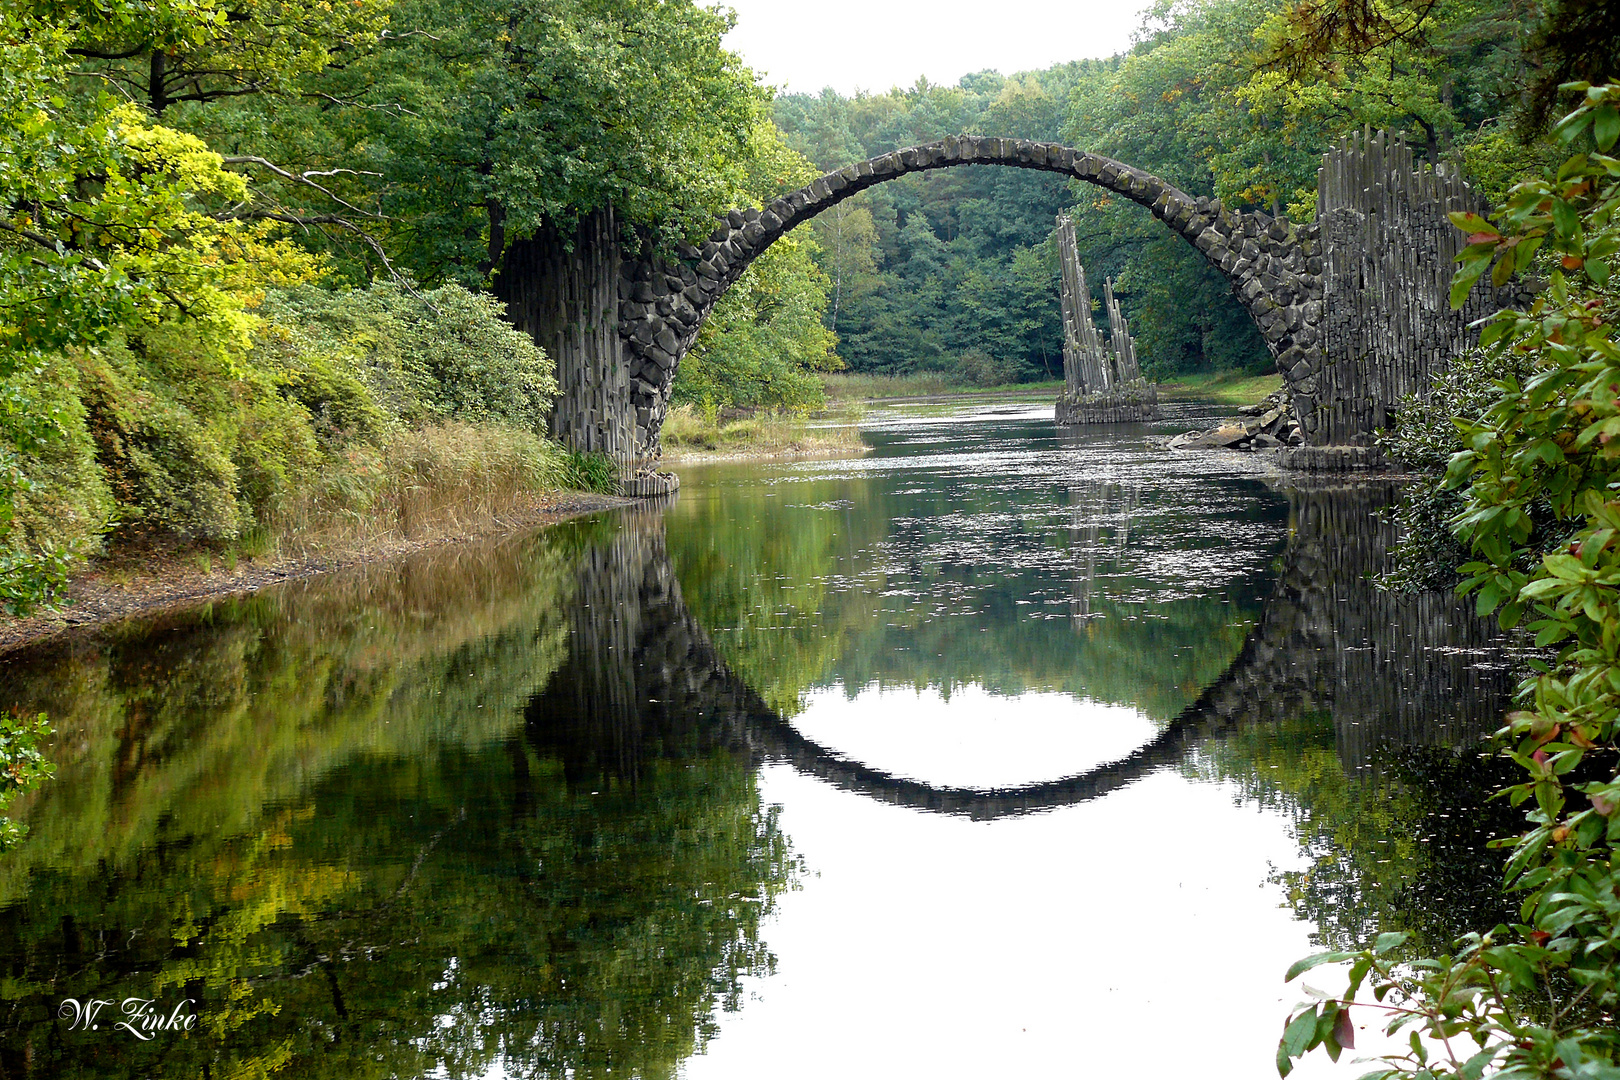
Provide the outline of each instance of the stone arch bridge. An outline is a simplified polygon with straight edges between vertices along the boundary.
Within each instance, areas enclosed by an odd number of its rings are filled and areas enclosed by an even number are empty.
[[[1047,171],[1087,182],[1140,205],[1197,249],[1226,279],[1256,324],[1287,383],[1307,440],[1311,445],[1364,444],[1388,419],[1401,394],[1426,388],[1429,373],[1469,344],[1467,322],[1488,311],[1493,298],[1480,289],[1463,313],[1452,313],[1446,301],[1458,236],[1444,217],[1449,210],[1482,208],[1459,178],[1440,167],[1422,167],[1405,145],[1368,132],[1346,139],[1325,157],[1319,178],[1318,219],[1304,226],[1189,195],[1157,176],[1105,157],[1058,144],[965,135],[888,153],[825,175],[760,209],[732,210],[702,246],[681,245],[676,258],[623,258],[618,224],[609,210],[587,218],[571,236],[550,232],[511,246],[495,286],[513,321],[557,357],[560,392],[551,432],[576,449],[598,451],[644,468],[659,455],[659,432],[680,363],[717,301],[759,255],[786,232],[860,191],[913,172],[982,164]]]
[[[1397,595],[1375,590],[1367,575],[1384,564],[1394,527],[1384,520],[1369,534],[1367,520],[1394,492],[1359,486],[1289,492],[1295,528],[1278,577],[1259,623],[1225,671],[1153,739],[1126,756],[1078,774],[1018,787],[986,790],[944,786],[892,775],[810,741],[735,674],[685,604],[664,544],[660,509],[626,512],[614,538],[581,554],[568,660],[525,708],[529,738],[560,751],[571,782],[590,783],[604,772],[633,780],[648,761],[719,747],[758,761],[785,762],[805,774],[878,801],[939,813],[989,819],[1026,815],[1103,797],[1156,771],[1189,763],[1211,742],[1248,728],[1323,711],[1333,716],[1340,757],[1348,770],[1365,766],[1377,743],[1454,744],[1492,729],[1512,687],[1506,669],[1480,662],[1495,646],[1494,623],[1472,617],[1471,606],[1447,594]]]

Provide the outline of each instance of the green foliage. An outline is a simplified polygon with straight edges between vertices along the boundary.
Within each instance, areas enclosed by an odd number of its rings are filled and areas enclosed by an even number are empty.
[[[264,515],[272,500],[313,475],[320,458],[306,410],[282,396],[260,372],[242,365],[238,352],[197,335],[187,323],[161,325],[116,341],[79,359],[86,424],[108,484],[118,501],[118,516],[127,526],[169,533],[188,540],[216,542],[234,539]]]
[[[589,452],[569,451],[564,455],[560,480],[561,486],[575,490],[612,494],[619,493],[621,479],[618,474],[617,464],[607,455]]]
[[[371,438],[389,424],[412,425],[447,420],[495,422],[530,431],[543,431],[557,390],[553,362],[525,335],[505,323],[503,306],[491,297],[451,284],[413,296],[394,284],[378,282],[365,289],[327,290],[312,286],[268,292],[260,310],[269,325],[259,336],[258,351],[279,386],[312,413],[329,440],[339,445],[353,438]]]
[[[611,204],[624,222],[653,231],[662,243],[709,233],[714,212],[729,208],[746,188],[757,128],[767,97],[737,57],[720,47],[731,17],[687,0],[523,0],[517,4],[484,0],[406,0],[393,8],[392,33],[365,65],[368,81],[356,90],[370,109],[368,148],[390,183],[383,205],[403,224],[395,233],[395,250],[424,280],[480,283],[500,262],[506,244],[553,225],[567,233],[579,219]]]
[[[0,180],[0,383],[0,600],[14,612],[48,599],[76,560],[92,548],[107,519],[105,485],[88,470],[83,410],[44,375],[61,369],[64,350],[87,354],[103,343],[183,320],[207,350],[243,342],[251,325],[241,299],[247,261],[258,259],[262,279],[294,279],[310,269],[308,256],[284,244],[268,243],[264,231],[201,213],[199,201],[244,199],[247,185],[196,137],[151,123],[139,110],[102,93],[67,96],[70,73],[82,59],[88,25],[158,34],[176,47],[194,46],[208,35],[214,14],[189,4],[165,6],[160,15],[120,5],[86,13],[49,3],[10,5],[0,18],[0,157],[8,162]]]
[[[795,233],[777,240],[728,291],[702,326],[695,346],[682,361],[672,396],[676,404],[709,401],[718,407],[745,406],[803,413],[823,405],[823,389],[816,373],[842,366],[833,351],[834,337],[821,321],[827,305],[828,278],[813,260],[817,245],[813,238]]]
[[[836,333],[839,356],[854,370],[865,373],[955,372],[960,355],[975,348],[1005,361],[1016,380],[1049,378],[1061,372],[1061,344],[1055,252],[1047,241],[1056,214],[1068,201],[1061,177],[990,167],[967,167],[904,177],[861,194],[820,215],[812,224],[820,249],[819,260],[832,284],[826,323]],[[818,97],[787,95],[776,100],[775,115],[790,144],[824,169],[838,168],[887,150],[962,132],[1058,139],[1069,89],[1088,65],[1073,64],[1007,79],[989,72],[967,77],[953,88],[920,82],[910,89],[845,98],[828,91]]]
[[[4,816],[15,797],[31,790],[54,774],[54,767],[40,751],[40,744],[53,733],[46,714],[25,715],[13,708],[0,713],[0,852],[13,847],[28,834],[27,826]]]
[[[1479,1077],[1483,1072],[1526,1077],[1613,1076],[1620,1056],[1620,860],[1620,781],[1614,760],[1620,741],[1620,533],[1620,397],[1620,348],[1613,332],[1620,301],[1610,280],[1620,245],[1620,161],[1606,154],[1620,139],[1620,87],[1574,85],[1585,101],[1556,128],[1564,142],[1589,141],[1592,150],[1571,155],[1556,172],[1517,184],[1492,222],[1459,212],[1453,221],[1470,234],[1452,292],[1455,303],[1488,271],[1503,285],[1516,270],[1547,270],[1549,286],[1526,310],[1501,311],[1481,332],[1484,347],[1522,353],[1529,372],[1499,380],[1496,399],[1480,418],[1463,426],[1464,447],[1447,464],[1447,484],[1466,489],[1453,527],[1474,553],[1460,591],[1473,593],[1481,614],[1497,611],[1505,628],[1524,622],[1540,647],[1559,647],[1552,663],[1537,661],[1521,689],[1526,707],[1509,714],[1501,735],[1521,776],[1502,793],[1526,809],[1527,831],[1507,840],[1506,884],[1523,894],[1518,923],[1464,938],[1456,955],[1394,966],[1385,947],[1354,955],[1349,992],[1297,1011],[1279,1049],[1279,1068],[1317,1044],[1336,1054],[1338,1015],[1369,976],[1393,1031],[1411,1027],[1411,1054],[1390,1057],[1376,1076]],[[1560,532],[1569,537],[1549,550],[1531,542]],[[1543,507],[1555,528],[1536,529]]]
[[[51,419],[57,437],[38,441],[25,441],[19,449],[0,443],[0,468],[10,475],[0,485],[11,492],[9,508],[0,528],[0,608],[18,615],[54,598],[74,564],[97,549],[113,518],[114,501],[96,459],[96,448],[85,425],[85,412],[79,398],[79,379],[76,367],[60,355],[49,355],[12,375],[7,389]]]
[[[1501,395],[1504,382],[1520,383],[1531,374],[1525,353],[1506,350],[1477,350],[1455,360],[1436,376],[1427,393],[1407,395],[1399,404],[1394,430],[1380,438],[1380,447],[1396,463],[1429,479],[1407,486],[1392,511],[1400,536],[1392,555],[1393,568],[1379,579],[1383,586],[1400,592],[1451,588],[1459,582],[1457,567],[1467,561],[1467,551],[1453,531],[1451,521],[1464,506],[1460,492],[1439,482],[1453,455],[1464,449],[1463,432],[1481,419]]]

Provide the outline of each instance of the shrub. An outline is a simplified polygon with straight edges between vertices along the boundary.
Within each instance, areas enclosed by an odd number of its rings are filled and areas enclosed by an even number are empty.
[[[421,300],[392,284],[378,283],[364,289],[331,291],[309,286],[267,293],[260,310],[268,324],[256,343],[255,359],[288,395],[301,402],[341,443],[349,438],[373,438],[387,421],[412,426],[435,421],[494,422],[534,432],[544,431],[557,390],[552,361],[528,337],[505,322],[501,303],[453,284],[423,293]]]
[[[1461,580],[1457,567],[1467,560],[1467,550],[1454,534],[1450,522],[1464,506],[1461,493],[1438,482],[1453,455],[1464,449],[1463,426],[1480,421],[1498,397],[1497,382],[1528,376],[1526,355],[1506,350],[1476,350],[1443,369],[1425,395],[1409,395],[1401,400],[1394,430],[1380,438],[1380,446],[1391,459],[1407,469],[1432,478],[1407,486],[1392,511],[1400,537],[1392,553],[1392,569],[1378,580],[1381,586],[1397,592],[1452,588]]]
[[[998,359],[981,349],[973,349],[960,354],[955,366],[957,375],[966,384],[977,387],[1003,386],[1016,380],[1017,374],[1017,365],[1004,359]]]
[[[1519,690],[1523,707],[1509,714],[1499,735],[1521,779],[1499,793],[1526,810],[1524,833],[1497,843],[1510,849],[1505,883],[1522,897],[1518,922],[1466,936],[1452,956],[1401,962],[1402,934],[1385,934],[1367,951],[1311,957],[1293,966],[1290,979],[1320,962],[1351,960],[1350,992],[1304,1004],[1291,1016],[1278,1052],[1279,1071],[1318,1044],[1335,1057],[1352,1038],[1349,1008],[1385,1010],[1390,1033],[1409,1027],[1411,1053],[1387,1056],[1372,1077],[1612,1078],[1620,1074],[1620,776],[1620,402],[1620,296],[1612,277],[1620,242],[1620,161],[1607,155],[1620,139],[1620,86],[1572,85],[1586,101],[1557,128],[1567,143],[1590,131],[1596,153],[1575,153],[1554,174],[1520,182],[1491,221],[1458,212],[1452,220],[1470,235],[1451,293],[1457,307],[1488,268],[1496,285],[1532,268],[1547,273],[1547,288],[1528,309],[1502,311],[1481,330],[1482,347],[1522,355],[1527,374],[1500,377],[1484,414],[1462,425],[1464,447],[1447,463],[1447,484],[1465,491],[1452,527],[1474,556],[1459,591],[1475,594],[1480,614],[1497,611],[1505,629],[1526,620],[1538,647],[1559,647],[1553,662],[1537,660]],[[1352,1002],[1364,982],[1371,982],[1378,1004]]]
[[[79,356],[86,420],[108,483],[119,503],[119,516],[131,528],[170,533],[185,540],[213,542],[233,540],[256,521],[273,500],[312,474],[321,461],[307,410],[281,396],[258,371],[238,364],[229,351],[185,326],[168,324],[131,336],[114,339],[107,347]]]
[[[98,550],[103,536],[113,518],[114,500],[96,460],[96,448],[85,424],[86,414],[78,395],[79,381],[76,366],[59,354],[44,358],[39,366],[13,375],[13,387],[39,415],[50,417],[58,431],[53,439],[25,444],[26,450],[7,449],[5,467],[11,475],[11,516],[0,549],[14,566],[37,565],[42,570],[63,570],[74,561]],[[40,582],[40,587],[0,598],[18,608],[47,599],[53,587]]]

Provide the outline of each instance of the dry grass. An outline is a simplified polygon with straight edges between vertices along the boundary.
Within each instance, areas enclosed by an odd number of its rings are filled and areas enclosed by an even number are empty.
[[[867,449],[854,425],[814,426],[803,418],[773,414],[765,414],[724,422],[708,423],[692,406],[680,406],[671,410],[662,427],[661,438],[667,459],[680,460],[717,456],[768,456],[831,453],[856,453]]]
[[[272,514],[268,523],[269,542],[283,554],[301,555],[336,549],[361,550],[402,540],[413,541],[485,531],[490,524],[515,517],[564,485],[566,458],[561,450],[536,435],[499,426],[449,422],[399,434],[384,447],[358,446],[330,465],[316,481],[285,500]]]

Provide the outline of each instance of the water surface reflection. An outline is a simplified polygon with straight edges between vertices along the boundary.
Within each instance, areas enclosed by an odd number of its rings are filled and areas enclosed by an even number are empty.
[[[1438,937],[1489,912],[1491,864],[1474,834],[1447,825],[1477,795],[1477,757],[1459,753],[1501,710],[1506,676],[1496,643],[1446,597],[1387,598],[1366,583],[1388,546],[1381,488],[1286,490],[1241,458],[1168,458],[1134,428],[1057,436],[1043,417],[1031,413],[882,420],[865,460],[694,470],[677,503],[271,590],[252,598],[84,637],[0,662],[0,694],[56,719],[58,779],[23,807],[33,835],[0,863],[0,1076],[742,1076],[1064,1074],[1140,1066],[1139,1046],[1152,1045],[1156,1067],[1248,1078],[1270,1069],[1287,963],[1311,945],[1401,924]],[[194,999],[201,1029],[148,1042],[68,1029],[62,999]]]

